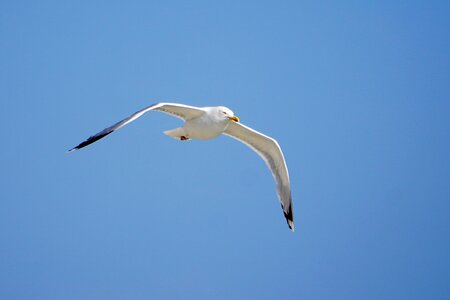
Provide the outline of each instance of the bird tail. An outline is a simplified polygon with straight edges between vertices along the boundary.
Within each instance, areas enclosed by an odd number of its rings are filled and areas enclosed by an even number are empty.
[[[187,134],[185,130],[186,129],[179,127],[181,128],[177,128],[170,130],[164,131],[164,134],[178,140],[184,140],[188,139]]]

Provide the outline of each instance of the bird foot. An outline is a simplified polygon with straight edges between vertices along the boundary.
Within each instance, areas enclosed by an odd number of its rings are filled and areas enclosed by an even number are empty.
[[[181,141],[185,141],[190,139],[189,138],[185,136],[181,136],[180,139]]]

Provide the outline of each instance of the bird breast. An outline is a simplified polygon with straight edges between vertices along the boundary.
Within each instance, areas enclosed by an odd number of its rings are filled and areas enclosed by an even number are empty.
[[[224,132],[228,126],[230,121],[227,119],[214,119],[211,115],[205,114],[197,118],[186,121],[184,127],[190,138],[195,139],[205,140],[210,139],[216,137]]]

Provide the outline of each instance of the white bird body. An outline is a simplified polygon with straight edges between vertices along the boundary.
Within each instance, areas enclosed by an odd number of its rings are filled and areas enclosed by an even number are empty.
[[[184,126],[163,132],[167,135],[173,138],[181,140],[187,140],[191,139],[206,140],[225,134],[243,143],[252,149],[264,160],[271,171],[277,185],[277,193],[287,222],[290,229],[294,231],[293,215],[291,194],[288,170],[280,147],[275,140],[248,127],[239,123],[239,118],[235,116],[231,110],[222,106],[201,108],[175,103],[158,103],[147,107],[139,111],[94,135],[70,150],[69,152],[80,149],[94,142],[115,131],[138,118],[150,110],[154,110],[163,112],[179,118],[185,121]]]
[[[214,138],[222,134],[227,128],[230,122],[229,118],[225,117],[223,112],[227,112],[226,116],[233,117],[234,115],[231,111],[227,111],[220,107],[204,107],[205,113],[195,118],[186,120],[183,128],[186,133],[186,138],[193,139],[205,140],[209,139]]]

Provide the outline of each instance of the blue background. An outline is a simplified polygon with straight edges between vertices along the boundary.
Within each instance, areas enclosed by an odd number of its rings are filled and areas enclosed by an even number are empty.
[[[450,93],[450,5],[448,1],[170,1],[0,1],[0,162],[0,299],[448,299],[450,295],[450,183],[449,97]],[[159,113],[151,113],[86,149],[68,155],[65,151],[95,133],[143,107],[159,101],[179,102],[196,106],[223,105],[230,107],[243,123],[276,138],[282,146],[290,171],[297,232],[290,232],[279,207],[271,175],[257,155],[238,142],[223,136],[210,141],[179,142],[165,136],[160,132],[180,126],[180,121]]]

